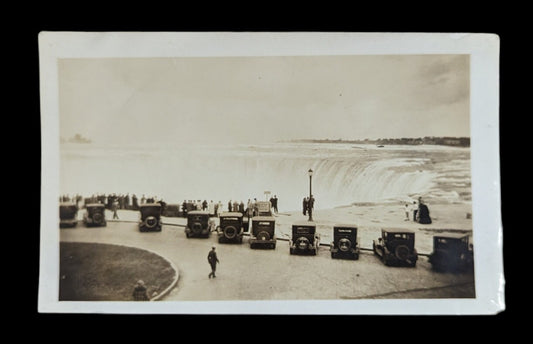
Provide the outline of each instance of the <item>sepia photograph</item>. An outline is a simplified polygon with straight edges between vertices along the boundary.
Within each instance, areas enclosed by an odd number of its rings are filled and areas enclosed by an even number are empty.
[[[41,87],[42,152],[41,247],[39,312],[102,313],[337,314],[494,314],[504,309],[498,177],[498,36],[479,34],[209,33],[106,33],[43,32],[39,35]]]

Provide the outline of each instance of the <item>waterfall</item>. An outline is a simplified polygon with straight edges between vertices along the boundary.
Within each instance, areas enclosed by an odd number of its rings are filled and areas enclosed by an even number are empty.
[[[413,195],[443,195],[457,197],[459,193],[449,186],[452,182],[457,184],[457,178],[469,187],[469,155],[462,151],[436,151],[428,152],[420,147],[410,147],[400,150],[355,149],[339,145],[286,145],[221,147],[155,147],[100,149],[61,152],[61,192],[70,194],[78,192],[88,196],[94,193],[123,193],[152,195],[163,198],[167,203],[181,203],[184,199],[221,201],[224,205],[230,200],[245,201],[255,198],[261,200],[265,199],[264,191],[271,191],[270,196],[278,195],[280,212],[301,209],[302,198],[309,194],[309,181],[308,170],[313,168],[312,191],[316,200],[316,208],[328,208],[359,202],[373,202],[402,201]],[[462,161],[467,163],[452,165],[449,161]],[[447,175],[454,179],[446,186]],[[457,174],[457,166],[461,166],[462,172]]]

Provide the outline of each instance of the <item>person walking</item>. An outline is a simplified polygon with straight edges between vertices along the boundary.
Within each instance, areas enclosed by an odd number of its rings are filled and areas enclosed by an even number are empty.
[[[220,262],[217,256],[215,246],[212,246],[211,252],[210,250],[207,257],[207,258],[209,265],[210,263],[211,269],[212,270],[209,274],[208,277],[211,278],[211,277],[216,278],[216,264]]]
[[[134,289],[132,296],[135,301],[149,301],[148,295],[147,294],[147,290],[143,281],[139,280],[135,286]]]
[[[114,219],[119,219],[118,213],[118,209],[119,205],[118,201],[115,199],[112,204],[113,218]]]
[[[409,219],[410,208],[408,203],[406,203],[404,207],[405,215],[406,216],[404,220],[405,221],[409,221],[410,217]]]
[[[231,199],[228,203],[228,212],[231,212],[232,210],[232,204]]]
[[[308,199],[309,199],[308,197],[304,197],[303,200],[302,207],[303,205],[303,215],[305,216],[307,214],[308,204]]]

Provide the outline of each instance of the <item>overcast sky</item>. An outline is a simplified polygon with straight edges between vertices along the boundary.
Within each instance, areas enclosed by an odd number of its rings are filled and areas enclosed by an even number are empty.
[[[66,139],[78,132],[96,142],[124,144],[152,142],[257,143],[299,138],[353,139],[437,136],[470,136],[469,115],[469,55],[388,55],[382,56],[239,57],[220,57],[60,59],[59,67],[60,134]]]

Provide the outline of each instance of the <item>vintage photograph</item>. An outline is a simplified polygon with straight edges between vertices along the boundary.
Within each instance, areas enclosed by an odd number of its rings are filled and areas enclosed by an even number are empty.
[[[47,278],[56,279],[46,296],[59,307],[80,302],[127,304],[131,313],[153,304],[218,304],[231,314],[231,303],[273,306],[281,302],[330,302],[341,307],[338,313],[351,313],[343,307],[362,301],[386,314],[382,301],[470,302],[487,296],[480,281],[487,269],[476,251],[494,234],[475,225],[480,214],[475,207],[473,145],[473,61],[471,53],[458,51],[448,53],[392,52],[296,54],[283,51],[271,54],[193,53],[149,56],[140,54],[65,54],[54,59],[54,110],[43,114],[43,130],[47,130],[46,117],[53,113],[52,129],[43,136],[43,150],[51,150],[50,171],[56,171],[52,179],[43,179],[47,209],[56,209],[50,221],[43,221],[42,234],[47,233],[56,250],[49,258]],[[309,313],[304,306],[287,312]]]

